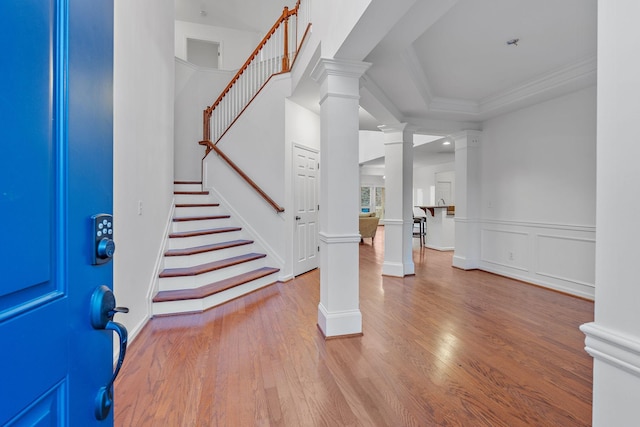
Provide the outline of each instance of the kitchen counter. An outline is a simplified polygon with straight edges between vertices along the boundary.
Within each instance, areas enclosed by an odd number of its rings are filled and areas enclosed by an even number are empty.
[[[438,206],[416,206],[426,213],[426,241],[425,246],[429,248],[444,251],[454,250],[455,240],[455,206],[451,205]]]
[[[430,206],[416,206],[421,209],[426,213],[429,212],[433,218],[435,215],[435,210],[438,209],[446,209],[447,211],[447,215],[454,215],[455,213],[455,206],[451,205],[443,205],[441,206],[434,205]]]

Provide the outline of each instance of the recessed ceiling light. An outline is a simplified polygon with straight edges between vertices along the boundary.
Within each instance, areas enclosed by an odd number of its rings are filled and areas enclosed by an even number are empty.
[[[452,143],[449,141],[445,141],[441,144],[444,145],[449,145]]]

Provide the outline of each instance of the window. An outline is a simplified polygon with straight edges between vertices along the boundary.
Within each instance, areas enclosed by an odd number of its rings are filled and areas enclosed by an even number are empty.
[[[361,212],[366,213],[371,212],[371,187],[361,187],[360,192],[360,199]]]
[[[385,187],[369,186],[362,186],[360,190],[360,204],[362,213],[366,213],[375,212],[376,216],[384,219]]]

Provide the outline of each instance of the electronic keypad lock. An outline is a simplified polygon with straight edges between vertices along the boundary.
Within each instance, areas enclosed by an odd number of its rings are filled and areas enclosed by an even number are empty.
[[[115,250],[113,220],[113,216],[109,214],[99,214],[91,216],[92,224],[93,239],[92,262],[93,265],[100,265],[109,262],[113,257]]]

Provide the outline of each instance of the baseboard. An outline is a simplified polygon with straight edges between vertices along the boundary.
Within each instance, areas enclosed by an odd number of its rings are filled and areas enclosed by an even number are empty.
[[[445,251],[453,251],[456,249],[453,247],[442,247],[425,244],[425,247],[431,249],[444,252]]]
[[[388,262],[384,262],[382,268],[382,275],[385,276],[399,277],[403,277],[415,274],[415,266],[413,262],[409,264],[397,263]]]
[[[329,338],[361,334],[362,332],[362,315],[359,309],[336,312],[330,312],[319,302],[318,309],[318,325],[325,338]]]

